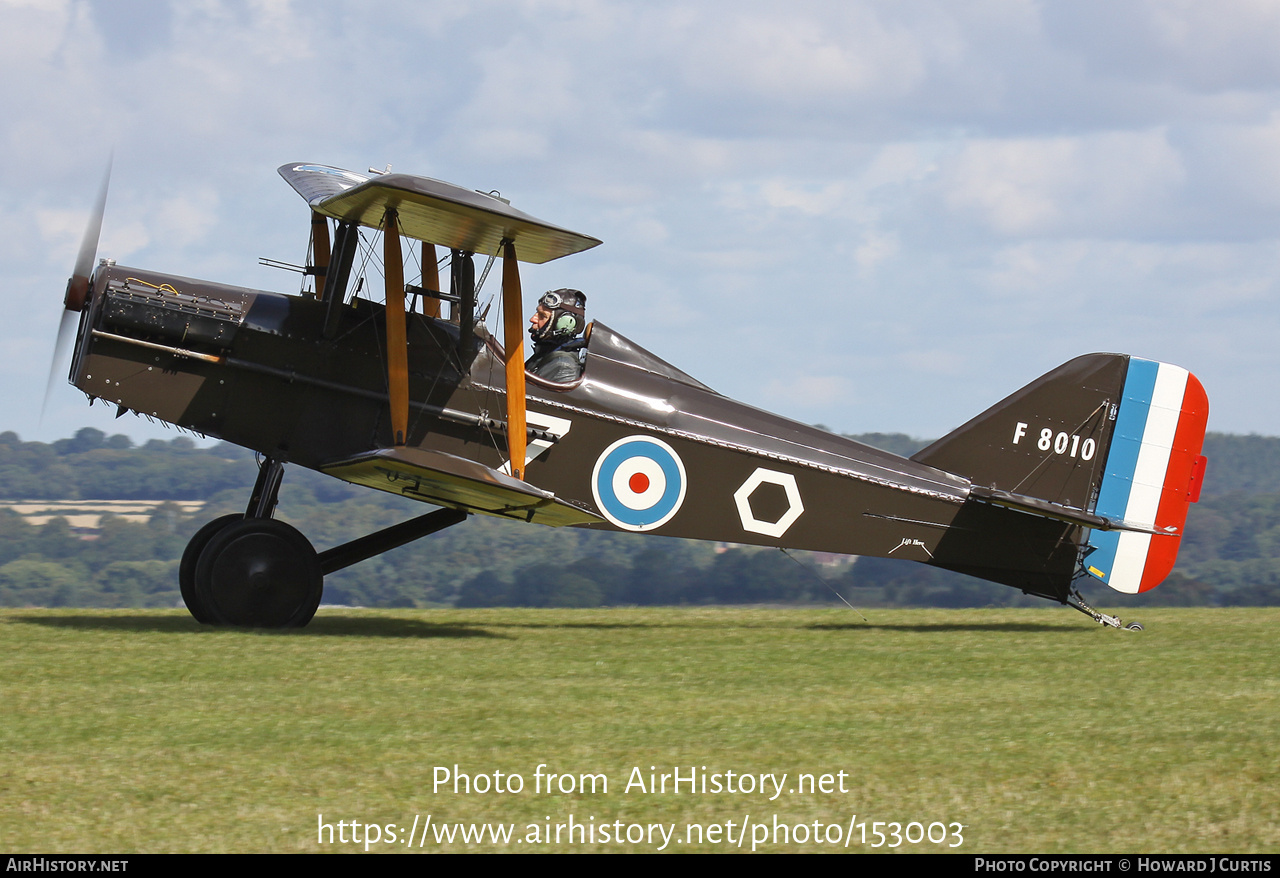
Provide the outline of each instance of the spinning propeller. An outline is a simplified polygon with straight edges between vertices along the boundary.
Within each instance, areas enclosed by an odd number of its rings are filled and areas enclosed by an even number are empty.
[[[93,212],[86,228],[71,276],[68,281],[64,298],[64,309],[61,319],[41,412],[42,419],[55,383],[60,363],[64,361],[81,312],[87,301],[91,274],[95,263],[96,252],[99,241],[109,184],[112,164],[110,159]]]

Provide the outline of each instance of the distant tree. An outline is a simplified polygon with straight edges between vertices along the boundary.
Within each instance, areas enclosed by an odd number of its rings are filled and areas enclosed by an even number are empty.
[[[1215,594],[1215,589],[1208,584],[1175,571],[1158,587],[1141,594],[1128,596],[1121,599],[1125,606],[1138,607],[1212,606],[1221,603],[1221,598]],[[1107,601],[1113,605],[1121,601]]]
[[[705,574],[705,581],[716,602],[726,604],[770,602],[801,602],[809,600],[809,584],[803,570],[776,550],[731,549],[718,555]]]
[[[811,575],[776,551],[733,549],[717,554],[711,543],[591,530],[529,527],[496,518],[476,515],[467,522],[326,577],[324,601],[363,606],[671,604],[827,601],[832,597]],[[64,602],[109,606],[175,603],[172,569],[194,529],[222,514],[241,513],[256,472],[251,451],[224,443],[200,449],[185,435],[135,448],[127,437],[87,428],[54,443],[24,442],[12,431],[0,432],[0,495],[11,500],[76,499],[202,500],[207,504],[197,516],[187,516],[175,502],[160,506],[145,524],[104,516],[95,539],[83,539],[61,518],[36,528],[15,512],[0,509],[0,567],[30,561],[7,571],[7,595],[21,603]],[[1127,600],[1136,605],[1280,605],[1280,438],[1210,434],[1204,449],[1210,461],[1202,500],[1191,508],[1176,571],[1161,588]],[[291,465],[276,516],[296,526],[321,550],[427,511],[406,498],[356,487]],[[1012,589],[918,563],[865,557],[832,582],[856,606],[913,605],[949,606],[1042,605]],[[907,456],[928,443],[900,434],[861,434],[853,439]],[[1085,596],[1103,606],[1116,596],[1102,584],[1085,581]]]
[[[597,596],[595,605],[614,605],[622,602],[621,595],[631,567],[623,561],[612,560],[595,557],[586,557],[578,560],[570,566],[569,571],[584,578],[593,585]],[[574,606],[578,604],[557,604],[561,606]]]
[[[1007,605],[1018,602],[1019,593],[1007,587],[911,560],[869,557],[860,557],[842,579],[843,586],[864,598],[877,591],[883,604],[889,606],[924,606],[975,607]]]
[[[562,571],[551,580],[545,606],[552,607],[584,608],[601,606],[602,601],[601,589],[593,580],[571,570]]]
[[[495,574],[489,571],[484,571],[470,578],[459,590],[456,606],[464,608],[473,608],[503,606],[507,601],[507,584]]]
[[[1237,492],[1253,494],[1280,494],[1280,438],[1255,435],[1232,435],[1210,432],[1205,439],[1203,453],[1208,460],[1202,489],[1204,497],[1213,497]]]
[[[75,556],[80,546],[80,541],[73,533],[66,518],[61,516],[50,518],[40,529],[33,543],[33,550],[41,556],[48,559],[63,559]]]
[[[33,551],[32,547],[35,530],[22,516],[10,509],[0,509],[0,564],[8,563]]]
[[[874,433],[844,434],[849,438],[867,445],[905,457],[909,457],[918,451],[931,444],[932,440],[923,440],[899,433]]]
[[[55,451],[60,455],[79,454],[98,449],[104,446],[106,434],[95,428],[87,427],[78,430],[73,438],[57,440],[53,444]]]
[[[146,525],[113,515],[105,515],[100,518],[97,538],[81,546],[73,546],[72,551],[79,549],[78,553],[94,566],[108,565],[120,561],[141,561],[154,557],[154,535]]]
[[[527,566],[518,571],[508,592],[509,606],[542,607],[550,606],[549,601],[556,579],[563,570],[558,564],[540,563]]]
[[[0,566],[0,605],[21,607],[26,606],[56,607],[93,605],[92,593],[83,584],[83,577],[74,567],[53,562],[35,559],[19,559]]]
[[[144,561],[116,561],[101,569],[96,578],[100,586],[100,591],[110,599],[107,605],[122,607],[170,607],[182,604],[177,581],[177,561],[148,560]]]

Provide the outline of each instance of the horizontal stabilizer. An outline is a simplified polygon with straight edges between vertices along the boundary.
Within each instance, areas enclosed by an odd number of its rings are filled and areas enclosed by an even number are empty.
[[[387,209],[397,210],[400,234],[448,248],[495,255],[504,239],[513,241],[519,261],[539,264],[598,246],[601,240],[550,224],[511,207],[504,199],[430,178],[403,174],[364,175],[316,164],[286,164],[277,170],[317,213],[342,221],[354,222],[372,228],[380,228]]]
[[[600,516],[564,502],[551,493],[472,461],[445,453],[416,448],[397,447],[381,449],[321,467],[322,472],[343,480],[447,507],[513,518],[554,526],[591,524],[604,522]]]
[[[1098,530],[1113,531],[1130,531],[1161,535],[1176,532],[1176,528],[1157,529],[1150,525],[1122,520],[1113,520],[1073,507],[1057,504],[1034,497],[974,485],[970,491],[970,496],[977,500]]]

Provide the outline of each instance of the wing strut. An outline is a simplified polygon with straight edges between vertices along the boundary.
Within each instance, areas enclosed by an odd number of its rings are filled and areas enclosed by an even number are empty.
[[[334,240],[330,263],[331,272],[326,270],[324,290],[320,300],[325,302],[325,319],[323,337],[330,340],[336,338],[340,324],[346,291],[353,262],[359,246],[359,228],[354,222],[339,222]]]
[[[386,287],[386,307],[385,311],[388,384],[393,442],[397,446],[405,446],[408,428],[409,397],[408,386],[408,361],[405,304],[405,289],[401,246],[396,210],[388,209],[385,214],[384,231],[384,271]]]
[[[424,241],[422,245],[422,285],[425,290],[438,294],[441,289],[440,284],[436,249],[435,245]],[[423,312],[425,316],[436,318],[440,317],[441,306],[439,296],[427,294],[423,299]]]
[[[313,255],[313,269],[315,276],[315,290],[317,298],[323,299],[325,282],[331,254],[329,229],[327,217],[312,210]]]
[[[523,352],[523,309],[518,265],[514,243],[508,239],[503,241],[503,273],[502,280],[507,406],[507,438],[509,449],[511,473],[516,479],[523,479],[526,451],[526,397]]]
[[[475,355],[474,344],[475,309],[476,293],[474,255],[471,251],[451,249],[451,289],[456,299],[456,308],[451,314],[451,320],[459,326],[459,336],[457,348],[460,369],[464,372],[469,369]]]

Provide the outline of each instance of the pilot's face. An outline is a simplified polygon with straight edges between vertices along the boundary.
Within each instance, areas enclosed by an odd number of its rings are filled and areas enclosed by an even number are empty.
[[[540,330],[545,327],[552,317],[552,312],[544,307],[539,305],[529,321],[533,330]]]

